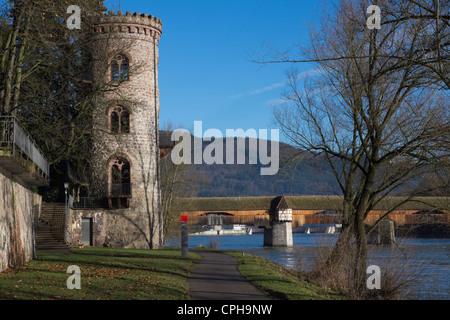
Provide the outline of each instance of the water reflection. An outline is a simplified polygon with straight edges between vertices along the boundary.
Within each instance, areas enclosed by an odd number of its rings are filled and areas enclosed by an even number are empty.
[[[398,239],[399,247],[387,247],[369,246],[368,263],[379,265],[382,270],[395,270],[394,274],[407,272],[409,277],[414,278],[416,283],[408,294],[407,299],[450,299],[450,279],[448,274],[450,263],[450,239]],[[195,236],[189,237],[189,247],[194,248],[200,245],[207,246],[212,237],[218,244],[218,249],[226,249],[237,250],[267,258],[288,268],[309,271],[313,269],[317,261],[323,260],[324,251],[320,248],[329,248],[335,244],[338,235],[330,234],[294,234],[294,248],[283,248],[263,247],[263,234],[247,235]]]

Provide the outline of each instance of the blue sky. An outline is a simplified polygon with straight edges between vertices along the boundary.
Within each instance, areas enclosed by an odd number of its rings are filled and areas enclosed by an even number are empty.
[[[272,113],[272,107],[280,98],[285,87],[287,64],[264,65],[252,63],[250,60],[261,55],[267,46],[282,50],[299,43],[305,44],[308,40],[308,25],[316,19],[321,9],[321,1],[281,0],[164,0],[160,1],[130,0],[121,0],[121,10],[151,14],[163,21],[163,32],[160,43],[159,85],[160,89],[160,129],[170,122],[177,128],[182,127],[191,130],[195,121],[203,120],[203,130],[214,128],[221,130],[225,134],[225,129],[268,129],[275,128]],[[119,11],[119,0],[105,0],[108,10]],[[310,70],[312,66],[298,65],[299,70]]]

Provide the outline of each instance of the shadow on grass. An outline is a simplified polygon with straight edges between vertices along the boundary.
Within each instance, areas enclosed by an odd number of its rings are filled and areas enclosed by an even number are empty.
[[[188,271],[189,268],[183,268],[181,265],[187,262],[192,264],[199,259],[189,258],[184,258],[165,254],[156,250],[149,252],[141,252],[137,249],[84,248],[82,249],[72,249],[73,254],[65,254],[46,252],[38,252],[36,260],[55,263],[66,263],[70,265],[80,265],[104,268],[151,272],[166,274],[170,274],[187,278],[188,276],[181,271]],[[175,268],[173,262],[179,262],[179,268]],[[158,261],[159,260],[167,260],[166,262]],[[99,260],[99,256],[105,259]],[[181,272],[176,272],[177,269]]]
[[[89,247],[91,248],[75,249],[69,249],[73,254],[86,256],[91,255],[111,257],[118,257],[141,258],[152,258],[156,257],[159,259],[184,260],[187,259],[181,256],[181,249],[173,248],[168,248],[159,250],[135,249],[123,249],[107,248],[103,248]]]
[[[68,254],[44,251],[37,251],[37,258],[26,266],[0,274],[0,299],[11,300],[45,300],[49,299],[74,300],[82,299],[86,300],[137,300],[141,299],[150,300],[156,299],[169,300],[189,299],[189,291],[187,285],[187,279],[196,259],[176,257],[179,251],[175,250],[144,250],[130,249],[84,248],[82,249],[72,249],[73,254]],[[81,290],[67,290],[66,281],[72,275],[65,273],[69,265],[78,265],[81,270]]]

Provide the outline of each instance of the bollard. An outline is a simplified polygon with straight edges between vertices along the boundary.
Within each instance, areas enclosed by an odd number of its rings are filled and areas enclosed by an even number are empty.
[[[187,258],[188,256],[188,221],[187,216],[182,216],[181,219],[181,251],[182,257]]]

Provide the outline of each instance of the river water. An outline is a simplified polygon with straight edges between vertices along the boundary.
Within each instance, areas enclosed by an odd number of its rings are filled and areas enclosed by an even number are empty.
[[[450,300],[450,239],[413,239],[401,238],[397,239],[398,247],[369,246],[368,264],[380,266],[382,276],[387,267],[392,269],[397,275],[413,280],[405,299]],[[226,250],[238,250],[243,252],[260,256],[271,260],[289,269],[311,271],[316,262],[324,252],[321,248],[333,246],[337,239],[338,234],[301,234],[295,233],[293,236],[294,246],[290,248],[263,247],[263,234],[243,235],[197,236],[189,236],[189,247],[208,246],[210,242],[217,243],[217,249]]]

